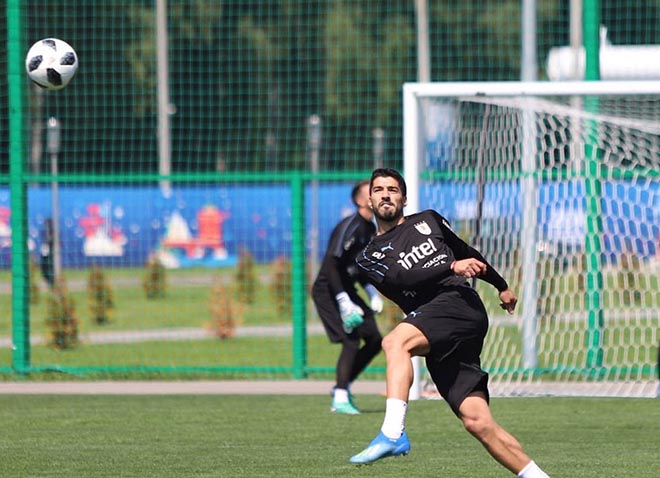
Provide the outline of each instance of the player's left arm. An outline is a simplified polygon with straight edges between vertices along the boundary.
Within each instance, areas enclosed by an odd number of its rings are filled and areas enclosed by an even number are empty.
[[[476,277],[491,284],[500,292],[500,296],[506,291],[509,291],[504,298],[500,297],[502,303],[511,303],[510,295],[514,295],[510,290],[506,281],[488,261],[484,257],[479,251],[465,242],[454,232],[446,218],[436,213],[445,240],[454,253],[455,261],[450,267],[454,273],[467,278],[471,278]]]
[[[517,298],[515,294],[509,287],[505,279],[488,262],[479,251],[470,246],[457,236],[445,222],[440,222],[447,241],[454,251],[456,260],[450,266],[453,272],[464,277],[469,278],[477,277],[491,284],[498,290],[501,308],[511,314],[513,313],[517,304]]]
[[[513,313],[517,304],[517,298],[513,291],[509,288],[499,292],[500,303],[500,307],[505,310],[510,314]]]

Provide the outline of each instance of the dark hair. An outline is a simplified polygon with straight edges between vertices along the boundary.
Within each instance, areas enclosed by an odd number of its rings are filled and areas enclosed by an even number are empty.
[[[357,197],[362,187],[370,184],[369,180],[362,180],[358,182],[354,185],[354,186],[351,193],[351,198],[354,205],[360,207],[357,203]]]
[[[406,183],[403,177],[399,172],[394,169],[388,168],[378,168],[373,171],[371,176],[370,183],[370,192],[373,185],[374,179],[380,177],[389,177],[393,178],[397,181],[402,193],[403,197],[407,197],[407,188]]]

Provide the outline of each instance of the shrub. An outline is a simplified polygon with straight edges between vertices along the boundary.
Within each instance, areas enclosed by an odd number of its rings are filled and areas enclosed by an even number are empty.
[[[53,288],[48,297],[47,310],[47,317],[46,321],[49,332],[49,344],[58,349],[68,349],[74,347],[78,342],[78,323],[75,312],[75,303],[69,294],[63,279],[59,278],[55,283]]]
[[[619,258],[619,268],[616,275],[617,281],[617,289],[621,294],[622,305],[629,306],[633,305],[637,306],[641,305],[642,297],[640,290],[640,272],[642,263],[638,256],[630,252],[622,252]]]
[[[235,278],[237,290],[237,296],[240,303],[247,304],[253,304],[255,301],[255,295],[257,287],[257,281],[254,269],[255,269],[255,262],[253,257],[247,250],[242,249],[239,254],[238,262],[236,268],[236,274]]]
[[[41,298],[41,291],[38,282],[38,278],[40,274],[39,267],[33,258],[30,258],[29,265],[29,300],[30,304],[34,305],[39,303]]]
[[[93,265],[90,269],[88,278],[87,287],[90,310],[93,321],[97,324],[102,325],[109,322],[109,311],[114,308],[113,292],[106,280],[103,270],[98,265]]]
[[[285,316],[291,315],[292,311],[291,307],[292,295],[292,291],[291,262],[283,256],[279,256],[273,263],[272,279],[270,288],[272,293],[276,309],[280,315]]]
[[[235,303],[228,291],[226,286],[216,277],[210,295],[210,304],[211,322],[209,328],[212,332],[214,336],[220,339],[226,339],[234,336],[236,326],[242,323],[243,307],[240,303]]]
[[[155,299],[164,297],[166,292],[166,269],[158,259],[156,256],[150,256],[146,264],[146,272],[143,281],[143,288],[145,291],[147,299]]]

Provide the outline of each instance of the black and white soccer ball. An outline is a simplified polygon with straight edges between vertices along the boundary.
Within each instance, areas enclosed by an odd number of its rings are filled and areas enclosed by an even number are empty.
[[[40,87],[51,90],[58,90],[66,87],[75,74],[78,68],[78,58],[76,52],[69,44],[62,40],[55,38],[47,38],[38,41],[32,45],[27,54],[25,62],[27,74],[32,81]]]

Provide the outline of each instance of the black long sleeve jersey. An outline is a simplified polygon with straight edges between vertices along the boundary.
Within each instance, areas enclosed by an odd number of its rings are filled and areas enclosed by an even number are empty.
[[[356,282],[364,282],[364,277],[360,278],[356,264],[356,257],[364,248],[375,234],[376,228],[374,223],[363,218],[358,212],[339,222],[332,231],[324,258],[315,282],[315,287],[328,287],[334,296],[341,291],[354,292]]]
[[[501,291],[508,289],[507,283],[503,278],[484,258],[481,253],[466,243],[455,234],[445,218],[433,210],[426,210],[419,213],[407,216],[405,221],[384,234],[375,237],[356,259],[359,269],[363,271],[380,292],[394,302],[407,314],[431,300],[446,289],[461,286],[470,286],[466,279],[453,273],[450,267],[453,261],[468,258],[475,258],[487,264],[487,272],[479,278],[488,282]]]

